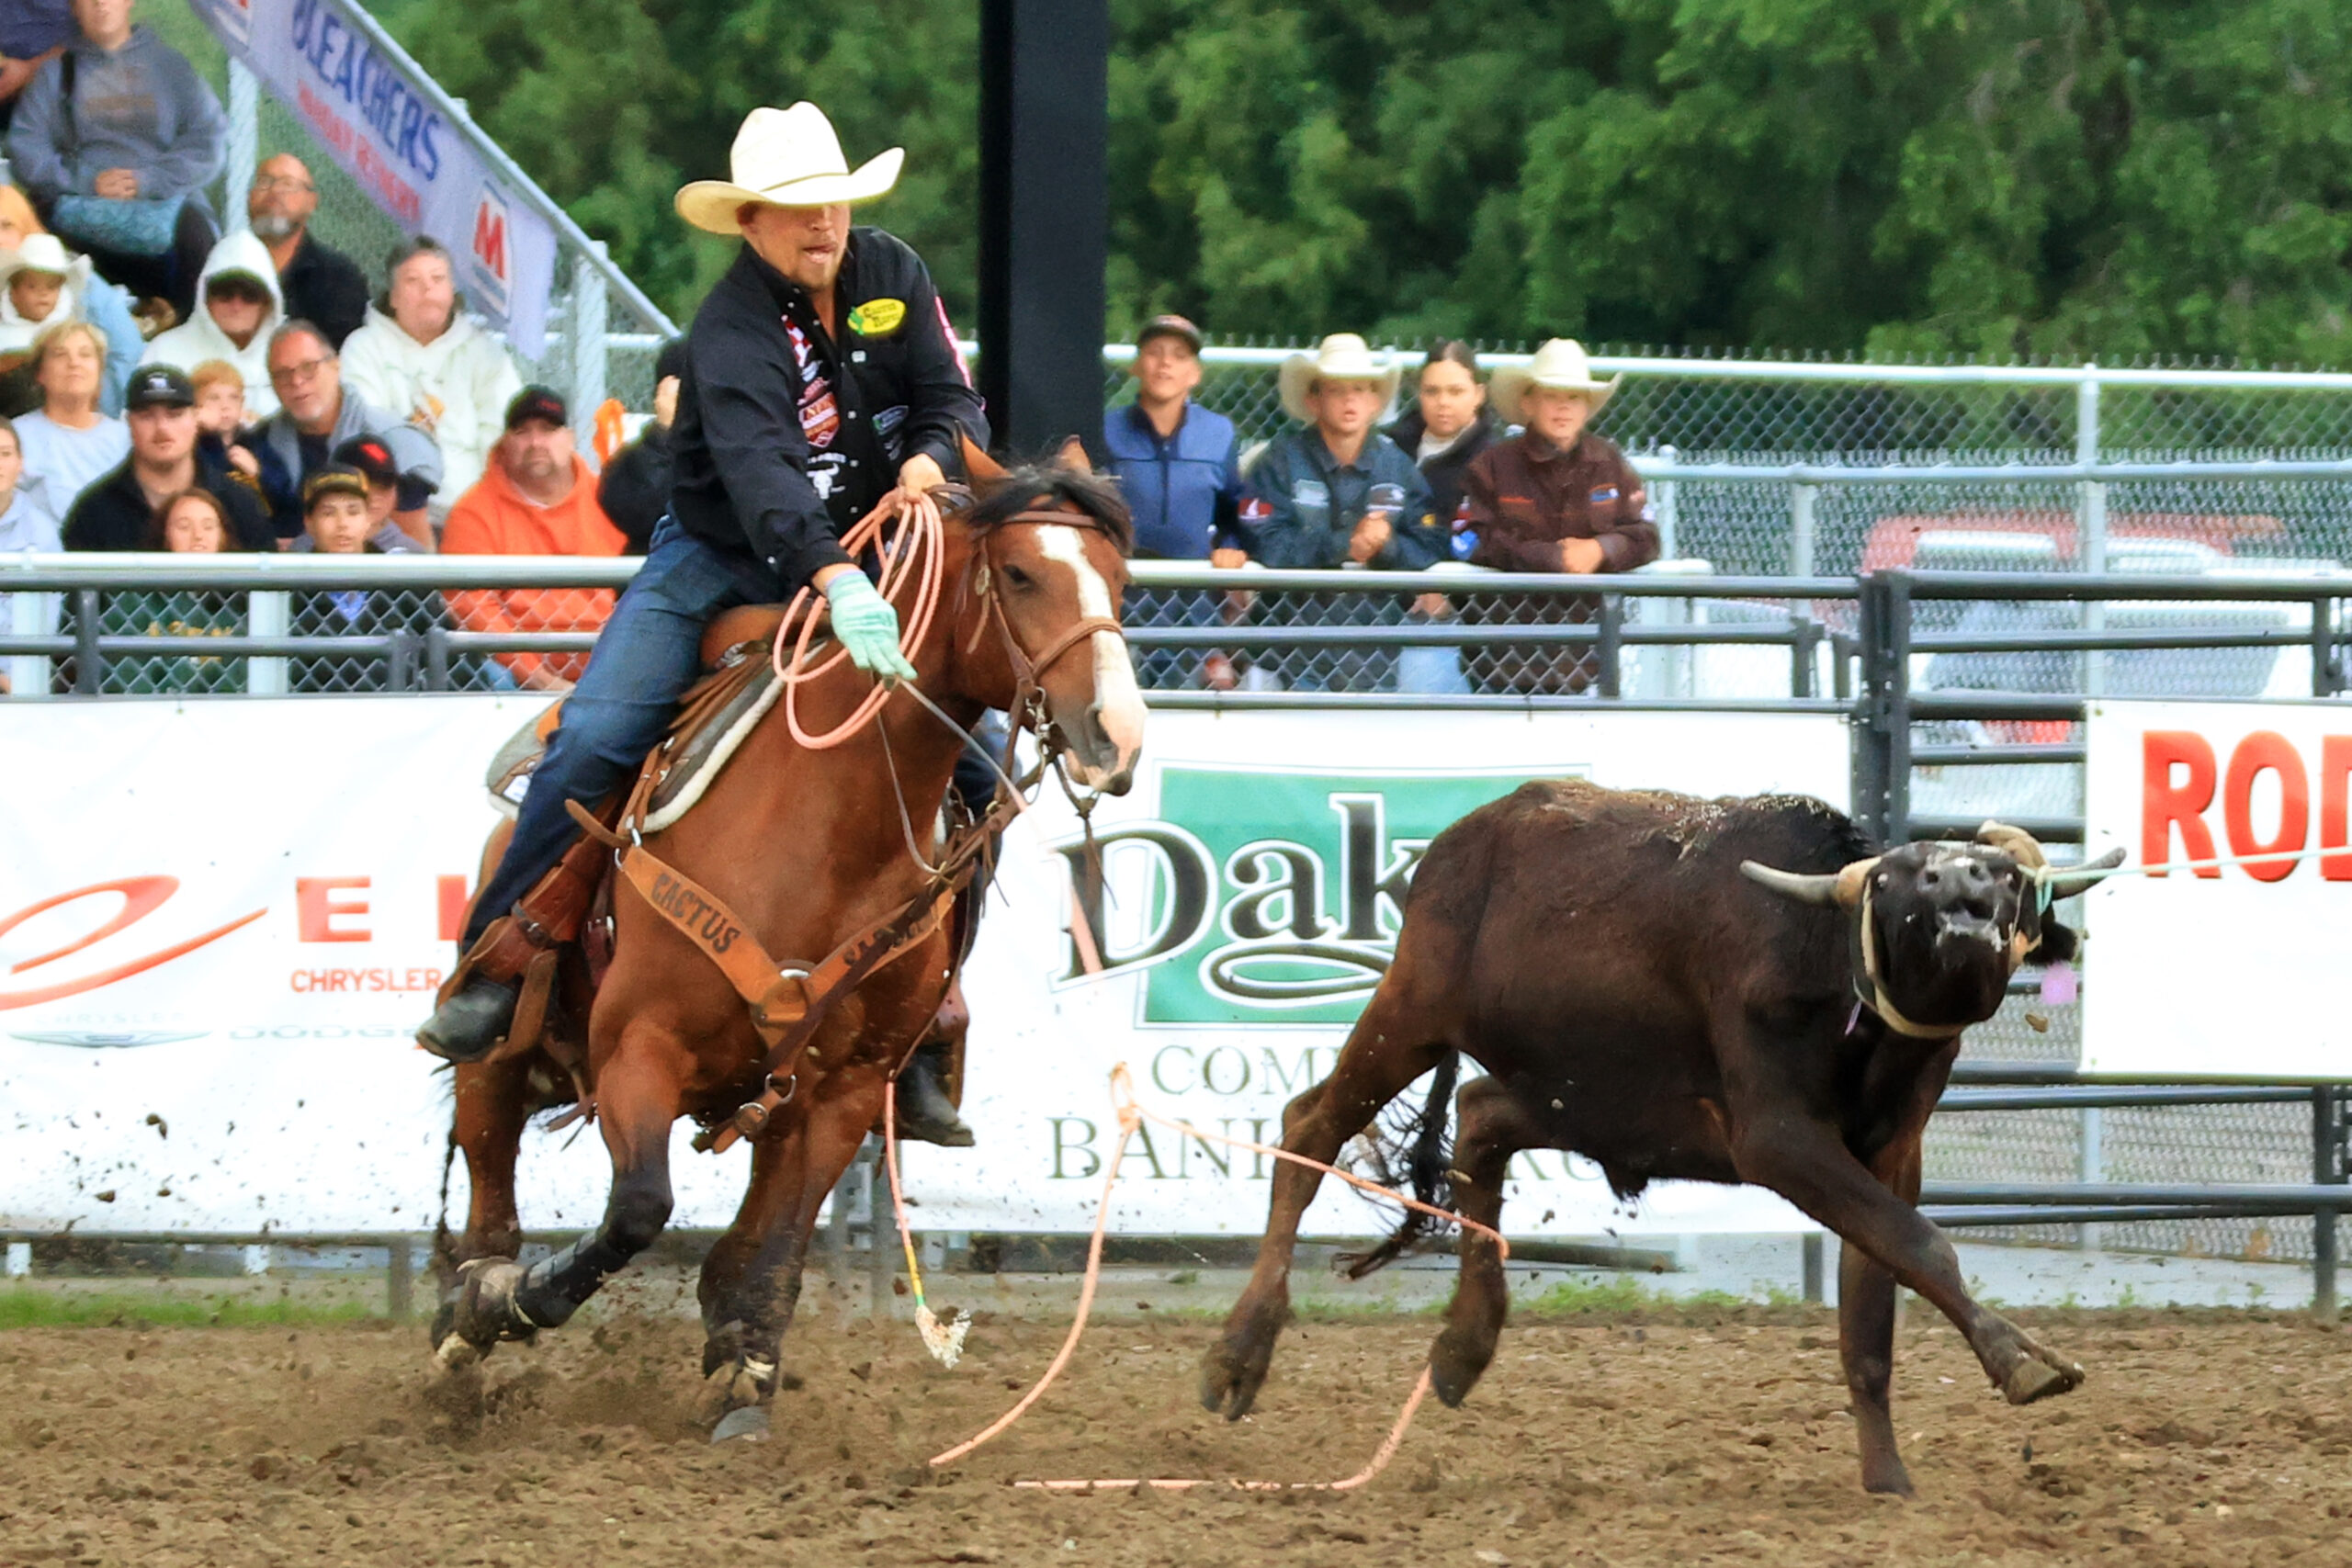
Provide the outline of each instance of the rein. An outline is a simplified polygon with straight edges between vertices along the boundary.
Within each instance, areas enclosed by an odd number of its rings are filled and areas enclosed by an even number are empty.
[[[1050,770],[1069,788],[1060,766],[1066,747],[1046,716],[1040,677],[1073,649],[1100,632],[1125,637],[1115,618],[1083,617],[1033,656],[1014,633],[996,590],[982,538],[959,589],[980,598],[983,624],[994,622],[1015,677],[1012,733],[1032,727],[1040,736],[1042,757],[1025,779],[1012,777],[1011,741],[1003,762],[989,759],[999,784],[988,811],[953,833],[935,865],[921,855],[885,729],[884,750],[909,854],[926,877],[917,893],[812,964],[772,956],[722,899],[646,849],[642,830],[658,773],[644,770],[614,831],[578,808],[571,813],[586,830],[616,850],[619,872],[650,905],[708,957],[748,1005],[752,1025],[767,1049],[761,1069],[763,1092],[693,1140],[697,1151],[722,1152],[741,1137],[755,1136],[795,1095],[802,1065],[824,1067],[814,1039],[837,1005],[865,979],[937,932],[990,852],[996,836],[1026,808],[1026,796]],[[883,555],[882,591],[887,598],[913,577],[917,594],[903,624],[902,647],[912,650],[927,637],[937,609],[944,570],[944,532],[939,523],[919,520],[885,540],[879,507],[842,540],[854,553],[872,546]],[[847,650],[839,649],[812,668],[805,668],[819,621],[806,586],[794,598],[772,647],[772,664],[784,685],[786,722],[796,741],[813,750],[834,749],[874,722],[897,687],[877,682],[841,725],[813,736],[799,724],[797,690],[841,663]],[[1095,528],[1093,520],[1076,510],[1020,513],[1003,521]],[[968,748],[977,742],[932,699],[906,682],[904,689]]]

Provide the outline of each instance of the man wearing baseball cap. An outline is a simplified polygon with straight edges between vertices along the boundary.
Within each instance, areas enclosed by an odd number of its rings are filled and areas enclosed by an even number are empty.
[[[1235,428],[1228,419],[1191,400],[1202,377],[1200,329],[1182,315],[1163,314],[1148,321],[1137,333],[1129,373],[1137,386],[1134,401],[1105,411],[1103,441],[1108,470],[1117,478],[1135,518],[1137,558],[1206,560],[1218,567],[1238,568],[1247,560],[1251,540],[1238,513],[1242,490]],[[1153,649],[1139,656],[1138,673],[1146,686],[1193,685],[1195,667],[1211,672],[1210,682],[1227,685],[1226,656],[1182,649]],[[1157,595],[1138,609],[1137,625],[1207,626],[1216,624],[1223,596],[1204,590]]]
[[[879,505],[902,517],[937,517],[932,492],[957,469],[962,438],[986,445],[987,425],[927,267],[907,244],[877,228],[850,226],[850,208],[889,192],[904,155],[895,148],[852,170],[828,118],[812,103],[750,113],[731,147],[731,179],[695,181],[679,191],[675,207],[688,224],[742,241],[733,263],[698,310],[689,333],[675,426],[671,519],[660,526],[551,736],[505,852],[470,909],[458,968],[419,1043],[450,1061],[479,1061],[505,1033],[518,998],[517,976],[537,951],[571,939],[586,915],[580,879],[560,876],[559,864],[579,836],[566,803],[593,807],[629,781],[697,675],[699,636],[711,618],[733,605],[783,601],[806,585],[826,595],[832,632],[858,668],[885,682],[910,678],[896,612],[839,544],[840,535]]]
[[[508,401],[503,434],[492,447],[483,475],[452,507],[442,540],[443,553],[520,556],[612,556],[621,554],[627,542],[597,504],[594,477],[578,453],[564,399],[545,386],[529,386]],[[613,614],[614,595],[608,589],[505,589],[452,592],[449,606],[467,630],[489,633],[596,631]],[[579,678],[587,662],[586,655],[517,652],[492,656],[515,683],[533,690],[566,690]]]
[[[62,536],[68,550],[119,551],[142,549],[157,507],[168,497],[193,487],[206,490],[221,502],[238,549],[272,550],[277,547],[266,508],[253,490],[226,477],[205,478],[198,469],[195,390],[187,375],[175,367],[151,364],[134,371],[124,400],[131,450],[123,464],[85,490],[66,517]]]
[[[345,441],[332,452],[330,466],[317,470],[304,481],[302,495],[306,530],[287,547],[293,552],[309,553],[322,548],[313,515],[312,482],[333,475],[337,485],[358,495],[365,503],[366,528],[362,541],[367,549],[382,554],[417,553],[415,542],[392,518],[398,501],[400,475],[397,460],[380,439],[364,434]]]

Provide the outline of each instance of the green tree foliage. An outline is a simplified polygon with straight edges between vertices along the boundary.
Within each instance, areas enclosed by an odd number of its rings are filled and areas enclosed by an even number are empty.
[[[1514,340],[1568,333],[1598,341],[2070,358],[2191,354],[2311,363],[2352,359],[2344,287],[2352,238],[2352,10],[2333,0],[1113,0],[1120,48],[1112,66],[1113,325],[1177,308],[1220,333],[1294,336],[1348,327],[1404,340],[1442,333]],[[667,203],[681,179],[724,171],[728,139],[749,107],[810,96],[832,112],[854,157],[899,142],[910,148],[908,182],[876,215],[926,253],[956,310],[973,303],[975,0],[399,0],[386,19],[548,186],[667,300],[688,304],[726,253],[685,236]]]

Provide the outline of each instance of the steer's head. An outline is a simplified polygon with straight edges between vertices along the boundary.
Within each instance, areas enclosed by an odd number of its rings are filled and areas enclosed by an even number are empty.
[[[2121,863],[2122,850],[2077,867],[2052,868],[2030,834],[1988,821],[1973,842],[1912,842],[1827,874],[1799,874],[1743,862],[1744,874],[1794,901],[1846,910],[1852,922],[1856,969],[1861,996],[1899,1032],[1944,1038],[1992,1016],[2001,1005],[2008,981],[2021,963],[2057,963],[2075,956],[2077,934],[2053,919],[2050,906],[2091,887]]]

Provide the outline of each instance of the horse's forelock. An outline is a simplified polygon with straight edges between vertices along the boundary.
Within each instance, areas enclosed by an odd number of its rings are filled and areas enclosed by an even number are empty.
[[[985,498],[978,500],[964,517],[967,527],[983,534],[1025,512],[1069,507],[1083,514],[1114,541],[1123,556],[1132,553],[1134,539],[1130,512],[1115,482],[1108,478],[1048,465],[1015,467]]]

